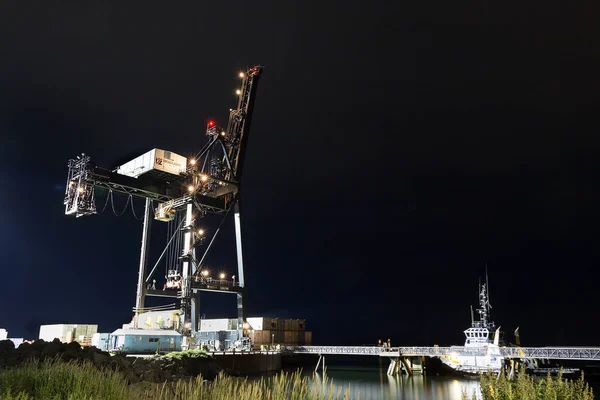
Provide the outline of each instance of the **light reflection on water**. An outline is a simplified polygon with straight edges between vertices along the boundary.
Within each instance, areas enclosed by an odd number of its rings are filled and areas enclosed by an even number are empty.
[[[466,388],[469,400],[471,400],[473,392],[477,392],[477,398],[481,399],[479,392],[479,384],[477,380],[435,376],[424,376],[420,375],[408,376],[404,375],[396,377],[390,376],[385,371],[375,367],[359,367],[327,366],[326,380],[324,380],[322,371],[314,375],[315,383],[322,385],[325,393],[329,392],[329,386],[333,383],[335,389],[334,394],[339,391],[343,394],[349,388],[350,399],[370,400],[389,399],[416,400],[461,400],[462,392]],[[312,376],[313,372],[306,371],[305,375]]]

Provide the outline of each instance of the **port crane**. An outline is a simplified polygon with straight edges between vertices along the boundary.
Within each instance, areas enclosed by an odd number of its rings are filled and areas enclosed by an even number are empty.
[[[230,109],[228,124],[223,128],[212,120],[207,123],[206,133],[208,140],[194,158],[188,159],[167,151],[155,149],[113,170],[101,168],[92,164],[90,156],[84,153],[68,162],[68,176],[64,198],[65,214],[79,217],[97,214],[95,188],[107,189],[109,197],[114,192],[145,199],[141,247],[134,320],[137,324],[138,315],[145,310],[145,296],[171,297],[179,299],[183,314],[182,332],[185,339],[198,330],[200,291],[231,293],[237,295],[238,337],[244,338],[246,325],[245,287],[240,214],[241,179],[258,83],[263,67],[259,65],[240,72],[241,84],[237,90],[238,100],[236,109]],[[203,275],[202,267],[206,256],[226,219],[233,212],[237,255],[237,281],[225,283],[221,280],[213,280]],[[154,267],[147,274],[148,251],[151,229],[152,213],[155,220],[167,222],[181,220]],[[173,290],[159,290],[150,283],[159,264],[173,243],[179,243],[181,247],[179,262],[168,271],[166,287]],[[221,215],[221,223],[208,242],[203,230],[199,228],[197,222],[208,214]],[[203,257],[196,257],[196,250],[204,247]]]

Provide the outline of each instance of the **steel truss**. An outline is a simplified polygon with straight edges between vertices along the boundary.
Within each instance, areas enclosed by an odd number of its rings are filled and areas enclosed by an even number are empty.
[[[334,355],[365,355],[385,357],[412,356],[438,357],[445,356],[484,356],[488,353],[486,349],[460,346],[442,347],[394,347],[388,348],[377,346],[286,346],[281,349],[285,352],[299,354]],[[500,347],[500,355],[505,358],[522,359],[543,359],[600,361],[600,348],[558,348],[506,347]]]
[[[546,359],[569,360],[600,360],[600,348],[541,348],[522,347],[518,348],[500,348],[501,356],[509,358]]]

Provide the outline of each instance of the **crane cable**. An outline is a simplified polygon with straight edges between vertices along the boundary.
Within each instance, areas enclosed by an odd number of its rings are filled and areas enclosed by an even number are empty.
[[[112,190],[109,190],[107,196],[106,200],[101,212],[97,214],[100,215],[105,211],[105,210],[108,204],[109,199],[112,197]]]
[[[131,200],[131,207],[133,215],[136,220],[141,220],[145,217],[143,216],[139,218],[138,218],[135,212],[134,205],[134,201],[132,195],[130,194],[129,196]],[[153,204],[151,199],[151,208]],[[144,213],[145,215],[145,210]]]
[[[111,196],[111,203],[113,212],[115,215],[116,216],[122,216],[126,210],[130,200],[131,194],[127,199],[125,206],[123,209],[123,211],[119,213],[115,210],[114,200],[114,196]]]

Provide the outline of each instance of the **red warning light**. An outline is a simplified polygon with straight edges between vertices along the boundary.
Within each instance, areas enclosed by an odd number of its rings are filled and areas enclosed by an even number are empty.
[[[209,121],[208,126],[210,127],[214,126],[214,121],[210,120],[212,121]]]

